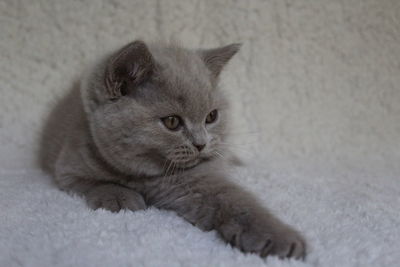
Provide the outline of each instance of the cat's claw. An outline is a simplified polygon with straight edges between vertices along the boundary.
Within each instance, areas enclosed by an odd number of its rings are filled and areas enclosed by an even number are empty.
[[[286,233],[277,238],[275,242],[273,244],[272,249],[270,254],[279,256],[281,258],[288,258],[303,259],[305,258],[306,250],[306,246],[304,240],[300,237],[298,233],[294,232],[290,233]]]

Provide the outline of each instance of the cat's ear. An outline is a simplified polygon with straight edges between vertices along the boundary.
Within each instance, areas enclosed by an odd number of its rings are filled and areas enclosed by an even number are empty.
[[[154,60],[148,48],[144,42],[140,41],[134,41],[121,49],[113,56],[112,56],[107,65],[105,75],[105,82],[107,94],[110,99],[116,99],[128,93],[127,90],[133,88],[147,80],[153,72],[154,68]]]
[[[238,43],[234,43],[229,45],[212,49],[200,50],[199,53],[205,64],[211,72],[214,77],[217,78],[221,72],[223,68],[228,62],[239,50],[242,44]]]

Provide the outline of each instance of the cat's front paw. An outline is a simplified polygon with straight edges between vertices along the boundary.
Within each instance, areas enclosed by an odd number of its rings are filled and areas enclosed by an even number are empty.
[[[86,196],[87,201],[89,206],[94,209],[103,208],[109,210],[113,212],[117,212],[123,209],[128,209],[134,211],[147,208],[142,196],[134,190],[117,185],[111,184],[107,184],[105,185],[97,186],[89,191]]]
[[[281,258],[287,258],[304,259],[306,252],[306,243],[299,233],[283,224],[270,226],[264,225],[257,225],[257,223],[243,225],[236,223],[229,223],[221,226],[220,232],[223,238],[233,246],[237,247],[244,252],[255,253],[263,257],[270,255],[275,255]]]

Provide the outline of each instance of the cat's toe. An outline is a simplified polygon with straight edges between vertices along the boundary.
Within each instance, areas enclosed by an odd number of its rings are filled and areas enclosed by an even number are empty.
[[[114,212],[118,212],[122,209],[128,209],[134,211],[147,208],[142,196],[136,192],[130,189],[118,186],[112,185],[103,185],[105,186],[100,186],[90,191],[87,195],[87,200],[88,204],[92,209],[96,209],[101,208]]]
[[[98,196],[90,199],[88,199],[88,203],[91,208],[95,210],[101,208],[108,210],[112,212],[117,212],[121,210],[121,206],[117,198],[113,196],[104,196],[100,197]]]
[[[287,258],[304,259],[306,254],[306,245],[304,240],[299,234],[295,232],[290,231],[277,236],[273,246],[269,253],[271,255],[276,255],[282,258]]]
[[[146,205],[144,201],[143,197],[136,193],[137,194],[132,194],[123,196],[118,199],[118,203],[119,203],[121,209],[130,209],[128,210],[134,211],[144,209],[146,208]]]
[[[274,255],[283,258],[289,258],[302,259],[305,257],[306,247],[305,242],[301,236],[295,231],[285,226],[281,226],[276,229],[269,229],[256,224],[244,227],[237,224],[227,224],[220,228],[221,233],[223,238],[233,246],[240,248],[243,252],[252,253],[256,253],[262,257],[266,257],[270,255]]]

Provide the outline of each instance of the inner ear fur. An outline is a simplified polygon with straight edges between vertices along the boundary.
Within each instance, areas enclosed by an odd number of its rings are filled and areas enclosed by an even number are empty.
[[[134,87],[139,85],[148,79],[154,71],[154,59],[147,46],[143,41],[135,41],[125,46],[114,55],[110,59],[107,65],[105,73],[105,82],[108,98],[113,99],[117,99],[122,96],[127,94],[130,89],[134,89]]]

